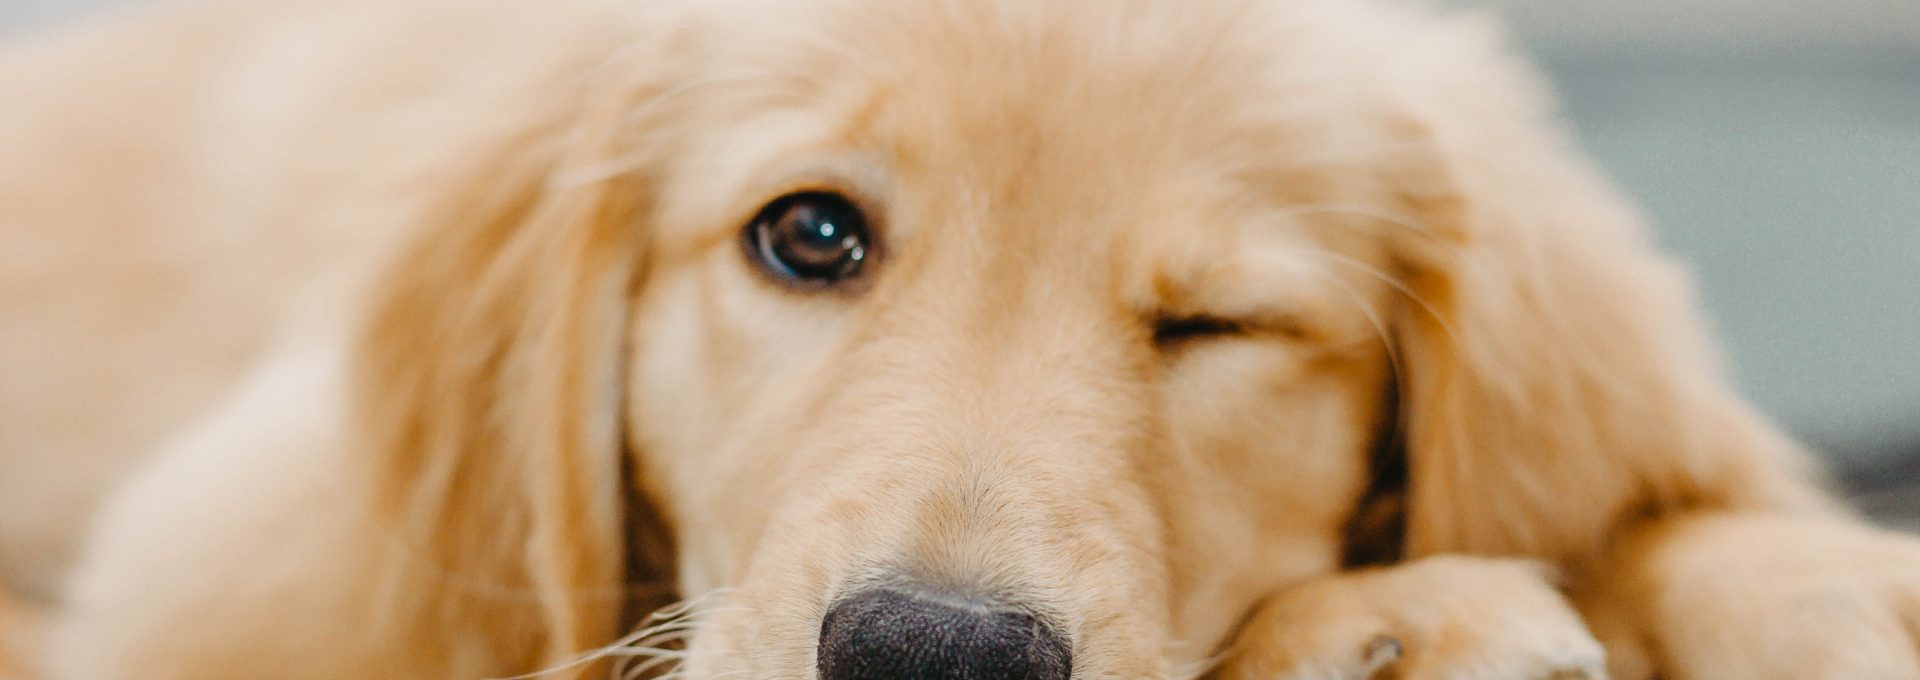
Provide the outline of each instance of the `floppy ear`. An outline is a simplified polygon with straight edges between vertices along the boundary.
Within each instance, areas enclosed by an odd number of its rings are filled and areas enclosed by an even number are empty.
[[[1476,82],[1428,83],[1436,89],[1414,98],[1421,162],[1408,165],[1413,175],[1396,182],[1428,229],[1400,231],[1389,238],[1416,303],[1405,305],[1396,329],[1405,370],[1403,400],[1409,468],[1407,550],[1413,556],[1449,551],[1575,558],[1592,554],[1623,521],[1639,513],[1658,514],[1688,507],[1812,505],[1819,496],[1805,483],[1797,448],[1733,393],[1721,377],[1683,270],[1654,252],[1636,216],[1574,155],[1546,116],[1526,74],[1515,73],[1503,57],[1489,57],[1500,66],[1468,68]]]
[[[465,165],[470,175],[444,184],[453,188],[375,287],[380,298],[359,345],[354,405],[378,491],[378,508],[432,588],[396,595],[422,604],[452,628],[482,636],[493,659],[529,670],[612,640],[621,619],[625,588],[624,490],[632,478],[622,436],[623,341],[644,238],[639,219],[645,188],[630,177],[563,185],[558,171],[591,158],[606,141],[559,123],[515,134]]]

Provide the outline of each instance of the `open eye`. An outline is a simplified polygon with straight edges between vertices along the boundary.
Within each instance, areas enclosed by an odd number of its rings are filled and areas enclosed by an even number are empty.
[[[743,237],[749,256],[761,269],[778,278],[803,285],[826,287],[837,286],[858,278],[872,254],[872,237],[865,215],[845,197],[827,192],[805,192],[784,196],[767,205],[746,228]]]
[[[1240,324],[1229,320],[1206,316],[1194,316],[1190,317],[1164,318],[1156,320],[1153,339],[1158,346],[1167,347],[1191,340],[1238,334],[1244,330]]]

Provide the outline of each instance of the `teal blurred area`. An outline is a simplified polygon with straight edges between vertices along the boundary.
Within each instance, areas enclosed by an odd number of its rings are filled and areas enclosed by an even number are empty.
[[[1857,465],[1875,464],[1902,452],[1920,453],[1920,257],[1920,60],[1903,64],[1852,65],[1768,64],[1622,65],[1588,62],[1560,66],[1567,105],[1589,149],[1651,216],[1664,243],[1697,268],[1702,294],[1728,346],[1732,367],[1744,390],[1802,437]]]
[[[1920,456],[1920,0],[1441,0],[1450,5],[1497,14],[1551,76],[1582,143],[1650,215],[1662,242],[1697,269],[1702,296],[1728,348],[1729,369],[1751,398],[1803,439],[1833,457],[1868,491],[1905,484],[1920,489]],[[0,0],[0,36],[23,33],[119,2],[159,0]]]
[[[1568,0],[1456,0],[1453,5],[1496,13],[1549,74],[1582,144],[1648,214],[1663,244],[1696,268],[1701,295],[1727,347],[1729,368],[1745,393],[1802,439],[1836,460],[1859,489],[1920,486],[1920,353],[1920,3],[1913,0],[1725,0],[1576,2]]]

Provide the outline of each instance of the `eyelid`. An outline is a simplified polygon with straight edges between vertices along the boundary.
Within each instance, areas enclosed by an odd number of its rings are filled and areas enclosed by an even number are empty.
[[[1155,343],[1159,345],[1169,345],[1186,341],[1220,336],[1237,335],[1245,333],[1245,327],[1239,322],[1224,318],[1206,315],[1190,315],[1188,316],[1168,316],[1155,319],[1153,337]]]
[[[1154,319],[1154,341],[1157,345],[1168,346],[1212,338],[1235,338],[1276,337],[1291,341],[1308,339],[1314,335],[1297,317],[1286,315],[1259,317],[1239,317],[1201,313],[1191,314],[1162,315]]]
[[[806,193],[825,193],[838,195],[851,203],[867,216],[871,228],[879,229],[885,220],[890,197],[886,180],[887,174],[882,167],[860,156],[844,152],[816,150],[808,153],[805,162],[746,186],[739,196],[764,196],[763,204],[784,196]]]

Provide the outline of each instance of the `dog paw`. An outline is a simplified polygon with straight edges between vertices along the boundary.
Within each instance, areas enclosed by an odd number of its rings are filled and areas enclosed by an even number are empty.
[[[1223,680],[1600,680],[1607,678],[1603,649],[1557,590],[1543,567],[1532,562],[1441,556],[1387,568],[1331,576],[1302,583],[1276,594],[1250,621],[1224,659],[1217,677]]]
[[[1619,680],[1740,678],[1744,680],[1888,680],[1920,677],[1920,540],[1838,519],[1719,514],[1666,522],[1624,542],[1617,557],[1604,562],[1590,585],[1580,584],[1575,598],[1613,654],[1613,673]]]

